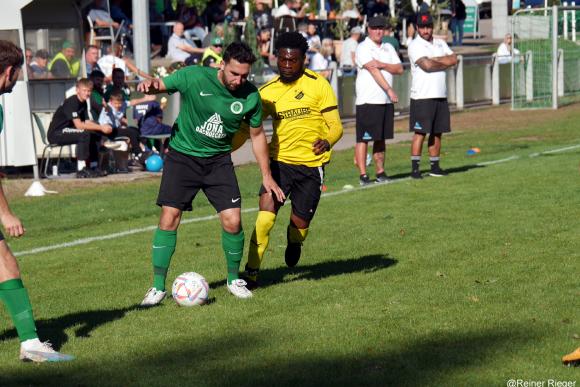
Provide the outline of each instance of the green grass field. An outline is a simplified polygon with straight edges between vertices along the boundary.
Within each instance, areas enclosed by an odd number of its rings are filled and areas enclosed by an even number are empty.
[[[580,259],[580,148],[529,157],[533,154],[580,144],[580,106],[571,106],[557,112],[545,111],[550,120],[512,125],[511,129],[491,130],[482,124],[469,130],[456,126],[455,133],[444,138],[443,166],[453,172],[449,177],[409,181],[408,142],[388,147],[388,172],[398,179],[395,183],[343,191],[344,184],[357,184],[357,174],[352,165],[352,151],[337,152],[327,171],[327,195],[323,198],[297,268],[287,269],[283,259],[288,208],[283,208],[274,229],[261,276],[262,285],[251,300],[237,300],[224,288],[225,260],[220,246],[218,221],[213,219],[183,224],[178,232],[178,244],[169,275],[170,279],[185,271],[198,271],[210,281],[212,304],[201,307],[181,308],[168,299],[159,307],[145,310],[136,308],[151,282],[150,245],[153,232],[149,231],[20,257],[23,278],[30,293],[41,337],[52,341],[61,351],[78,356],[76,361],[64,364],[21,364],[17,359],[18,341],[5,309],[0,307],[0,385],[158,386],[169,385],[222,386],[319,386],[324,385],[375,386],[505,386],[508,379],[580,381],[580,368],[564,368],[560,356],[580,346],[579,287]],[[12,207],[29,230],[24,239],[8,241],[15,252],[156,225],[159,210],[154,204],[159,179],[147,179],[129,183],[69,189],[56,195],[39,198],[12,197]],[[256,214],[259,173],[253,165],[237,169],[243,198],[246,247]],[[213,215],[213,210],[201,194],[187,219]],[[509,110],[487,109],[477,116],[510,120]],[[465,155],[472,145],[483,151],[473,158]],[[457,116],[469,121],[469,112]],[[482,164],[512,158],[506,162]]]

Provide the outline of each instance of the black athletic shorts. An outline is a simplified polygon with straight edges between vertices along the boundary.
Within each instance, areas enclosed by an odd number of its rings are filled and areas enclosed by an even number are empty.
[[[165,158],[161,183],[156,205],[172,207],[185,211],[192,211],[192,202],[199,190],[203,191],[214,208],[218,212],[231,208],[241,208],[241,196],[231,157],[229,153],[206,158],[192,156],[170,149]]]
[[[415,100],[411,99],[410,104],[410,111],[409,128],[410,132],[414,132],[426,134],[439,134],[449,132],[451,131],[450,122],[450,114],[447,99],[443,98],[438,98],[436,99],[427,99]]]
[[[356,142],[360,142],[377,141],[394,138],[394,104],[364,104],[362,105],[356,105]]]
[[[288,198],[290,198],[292,206],[292,211],[296,216],[309,221],[313,218],[320,200],[324,174],[324,167],[309,167],[301,165],[296,165],[286,164],[275,160],[271,160],[270,165],[272,176]],[[260,195],[266,192],[263,185],[260,190]]]

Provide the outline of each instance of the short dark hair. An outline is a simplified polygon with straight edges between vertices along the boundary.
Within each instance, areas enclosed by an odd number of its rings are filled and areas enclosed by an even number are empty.
[[[21,49],[17,47],[14,43],[6,40],[0,40],[0,72],[4,72],[6,68],[10,66],[17,67],[21,67],[24,63],[24,57]]]
[[[114,68],[112,71],[112,75],[116,74],[114,73],[119,73],[123,74],[124,77],[125,75],[125,71],[123,69],[119,68]]]
[[[89,74],[89,79],[100,78],[105,78],[105,74],[100,70],[96,69]]]
[[[124,101],[124,94],[122,90],[118,88],[113,88],[109,96],[109,100],[114,100],[112,99]]]
[[[308,50],[308,43],[306,39],[301,33],[295,32],[286,32],[279,35],[276,41],[275,47],[278,50],[282,48],[297,49],[301,51],[304,56]]]
[[[252,65],[257,59],[252,50],[246,43],[242,42],[234,42],[226,47],[223,57],[223,61],[227,63],[232,59],[236,60],[240,63],[246,63]]]

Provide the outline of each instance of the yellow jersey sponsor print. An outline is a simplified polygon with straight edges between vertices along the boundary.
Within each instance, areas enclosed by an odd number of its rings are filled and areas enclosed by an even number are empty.
[[[309,70],[305,70],[304,74],[296,82],[285,84],[277,77],[260,88],[260,92],[263,108],[263,117],[272,116],[274,132],[269,148],[271,158],[288,164],[301,165],[312,167],[317,167],[329,162],[331,151],[316,156],[313,151],[313,143],[319,139],[327,139],[329,128],[321,114],[338,108],[336,97],[328,81],[324,78]]]

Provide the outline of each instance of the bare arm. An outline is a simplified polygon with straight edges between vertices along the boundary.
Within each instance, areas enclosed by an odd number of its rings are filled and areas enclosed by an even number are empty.
[[[105,134],[109,134],[112,133],[112,127],[109,125],[100,125],[92,121],[87,120],[85,121],[80,120],[79,118],[76,118],[72,120],[74,125],[76,129],[79,129],[93,131],[99,131]]]
[[[261,172],[263,181],[262,183],[267,193],[274,194],[278,201],[282,202],[285,200],[285,196],[283,192],[273,179],[269,166],[269,156],[267,140],[262,125],[258,127],[250,127],[250,136],[252,140],[252,148]]]
[[[0,182],[0,220],[6,231],[10,236],[15,237],[19,237],[23,235],[26,231],[21,222],[11,211],[3,191],[3,189]]]
[[[422,70],[429,73],[433,72],[442,71],[446,70],[447,68],[455,66],[457,63],[457,58],[456,54],[452,54],[446,56],[431,58],[423,57],[417,60],[416,63]]]
[[[168,91],[162,79],[158,78],[154,78],[152,79],[148,79],[141,82],[137,85],[137,90],[145,94],[157,94],[162,93]]]
[[[140,98],[131,99],[128,103],[129,106],[134,106],[143,103],[153,101],[156,99],[154,95],[149,95],[147,94]]]
[[[132,61],[127,58],[123,58],[128,69],[139,76],[140,76],[147,79],[151,79],[154,78],[150,75],[144,72],[138,68],[136,66]]]
[[[369,71],[373,78],[379,85],[387,94],[393,103],[398,103],[398,97],[392,88],[385,79],[376,65],[369,65],[367,62],[363,67]]]
[[[178,48],[189,53],[193,54],[197,53],[198,54],[203,54],[205,50],[206,49],[202,48],[194,47],[188,44],[181,44],[177,45],[177,49]]]

